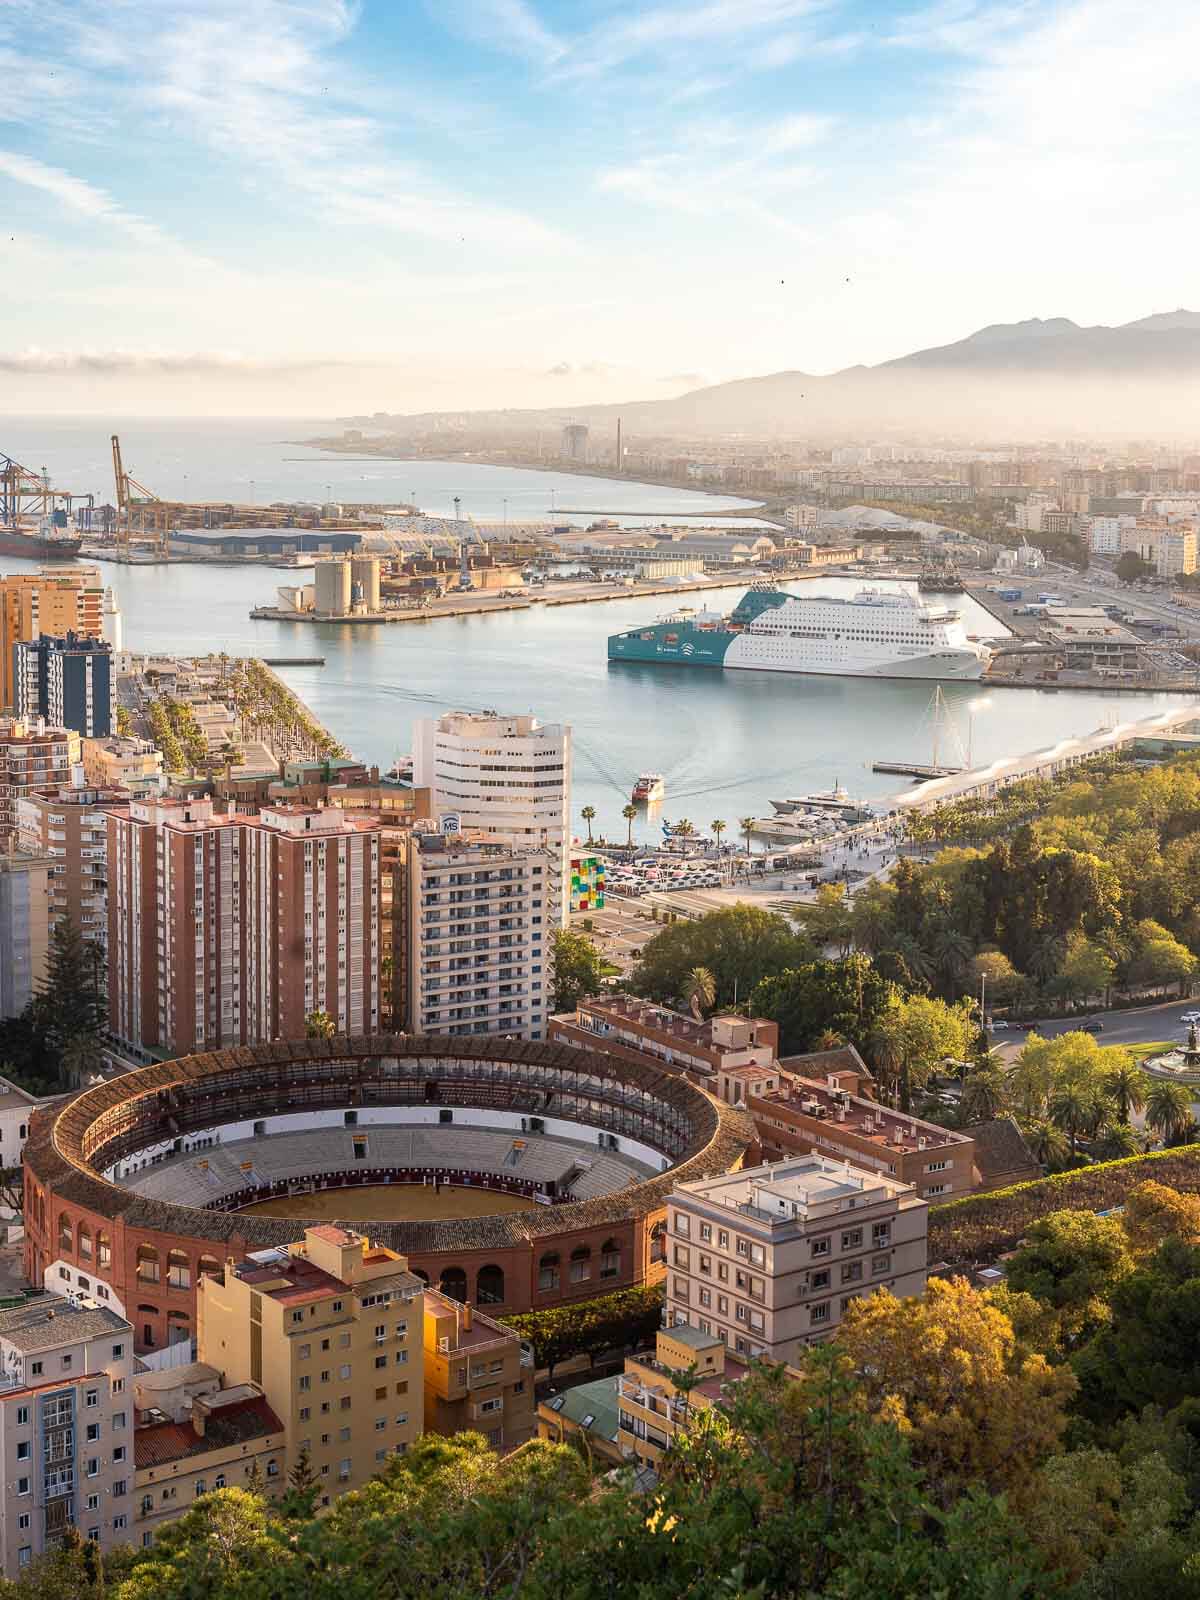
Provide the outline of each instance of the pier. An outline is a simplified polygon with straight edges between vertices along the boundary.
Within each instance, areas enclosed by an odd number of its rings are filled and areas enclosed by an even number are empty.
[[[310,657],[288,657],[284,658],[276,657],[264,657],[260,658],[265,666],[273,667],[324,666],[327,658],[320,656]]]
[[[876,761],[872,765],[872,771],[880,774],[904,775],[923,780],[954,776],[963,771],[963,767],[916,763]]]

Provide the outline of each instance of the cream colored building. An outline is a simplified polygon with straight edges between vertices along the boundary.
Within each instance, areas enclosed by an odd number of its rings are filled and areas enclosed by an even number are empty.
[[[504,1453],[527,1441],[534,1433],[534,1366],[532,1353],[515,1332],[468,1305],[462,1304],[437,1290],[427,1289],[424,1295],[424,1382],[426,1431],[447,1435],[470,1430],[481,1432],[495,1450]]]
[[[50,876],[55,864],[49,856],[13,852],[0,854],[0,1017],[19,1016],[31,999],[45,973],[50,931]]]
[[[835,1331],[850,1300],[884,1286],[898,1296],[919,1295],[925,1287],[927,1258],[927,1205],[909,1184],[812,1153],[710,1179],[680,1184],[668,1198],[666,1317],[669,1328],[687,1326],[720,1339],[735,1355],[793,1363],[804,1346],[823,1341]]]
[[[82,741],[82,758],[85,782],[95,788],[121,788],[136,796],[152,796],[162,794],[166,786],[162,754],[152,741],[131,737],[114,736],[107,738],[87,738]]]
[[[307,1450],[321,1487],[320,1504],[361,1485],[380,1470],[393,1452],[406,1450],[423,1429],[423,1281],[408,1270],[408,1259],[347,1229],[327,1224],[306,1228],[302,1242],[226,1263],[222,1277],[202,1279],[197,1298],[198,1358],[222,1370],[227,1385],[256,1384],[283,1425],[288,1461],[295,1462]]]
[[[619,1410],[617,1442],[623,1460],[654,1467],[679,1432],[687,1427],[691,1417],[722,1399],[727,1386],[743,1379],[750,1369],[747,1361],[732,1353],[718,1336],[684,1324],[657,1333],[655,1352],[628,1356],[618,1384]],[[680,1374],[694,1371],[694,1382],[686,1394],[677,1387]]]
[[[204,1393],[193,1395],[181,1419],[157,1412],[141,1413],[135,1437],[134,1511],[131,1543],[150,1546],[164,1526],[186,1513],[200,1496],[224,1488],[242,1488],[255,1469],[266,1494],[277,1494],[286,1480],[286,1437],[284,1427],[257,1386],[243,1383],[230,1389],[208,1386]]]

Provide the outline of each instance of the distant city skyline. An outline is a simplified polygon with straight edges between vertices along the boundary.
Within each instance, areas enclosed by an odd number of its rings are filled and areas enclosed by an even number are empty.
[[[635,4],[582,0],[121,0],[12,0],[0,13],[6,92],[0,111],[0,236],[6,292],[0,311],[0,412],[138,410],[280,414],[550,406],[665,397],[707,383],[791,368],[819,374],[956,340],[983,324],[1035,316],[1115,323],[1193,302],[1194,237],[1185,189],[1200,152],[1192,95],[1200,12],[1182,0],[1135,7],[1130,0],[932,0],[706,0]]]

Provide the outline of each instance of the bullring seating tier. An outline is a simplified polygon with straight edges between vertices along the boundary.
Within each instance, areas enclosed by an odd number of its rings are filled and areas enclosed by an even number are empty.
[[[278,1133],[202,1148],[167,1157],[117,1180],[122,1186],[154,1199],[206,1209],[251,1186],[267,1188],[279,1181],[305,1179],[314,1174],[372,1169],[441,1169],[514,1179],[535,1185],[557,1183],[561,1192],[581,1200],[612,1193],[656,1174],[654,1168],[628,1155],[600,1151],[596,1145],[564,1138],[450,1126],[411,1127],[373,1124],[367,1126]],[[367,1139],[366,1158],[356,1158],[354,1140]]]

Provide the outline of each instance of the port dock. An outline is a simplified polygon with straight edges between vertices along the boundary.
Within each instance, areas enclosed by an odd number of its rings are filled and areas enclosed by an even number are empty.
[[[264,666],[273,667],[324,666],[327,658],[321,656],[311,656],[309,657],[260,657]]]
[[[915,779],[925,780],[955,776],[965,769],[960,766],[899,762],[877,761],[872,763],[872,771],[876,773],[909,776]]]

